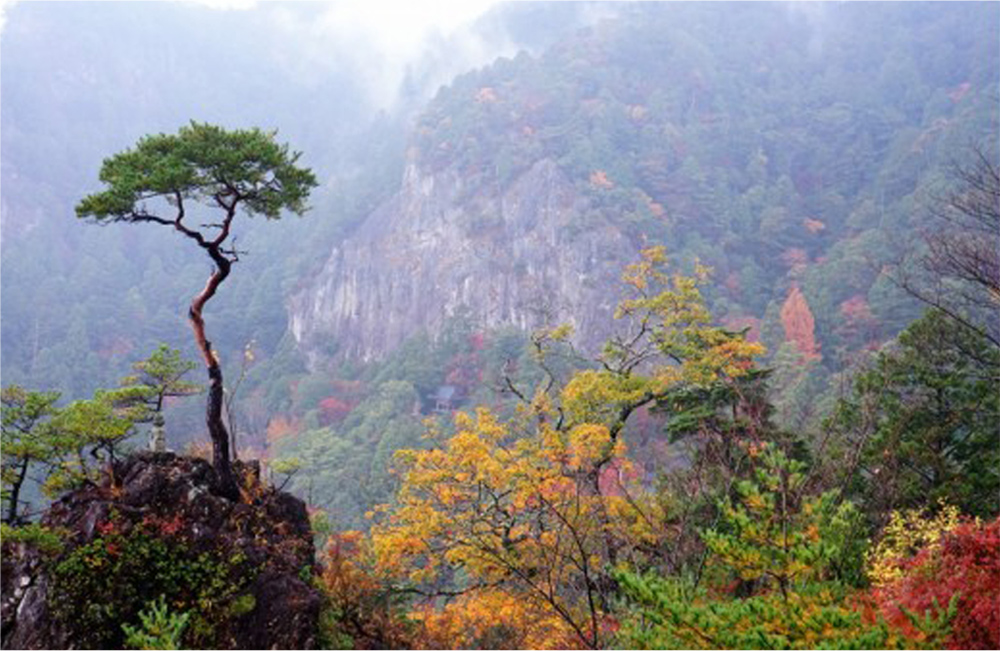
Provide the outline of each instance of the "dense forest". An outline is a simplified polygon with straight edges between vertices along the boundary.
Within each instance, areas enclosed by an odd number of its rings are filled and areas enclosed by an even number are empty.
[[[1,37],[2,298],[3,647],[11,648],[999,648],[1000,624],[1000,51],[996,3],[497,3],[460,26],[432,28],[413,49],[333,3],[274,3],[226,9],[194,3],[21,3],[5,6]]]

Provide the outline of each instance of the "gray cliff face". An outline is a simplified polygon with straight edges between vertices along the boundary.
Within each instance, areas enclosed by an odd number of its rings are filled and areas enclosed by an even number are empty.
[[[339,357],[368,361],[379,358],[422,329],[436,336],[447,317],[462,311],[486,328],[511,324],[526,331],[562,323],[574,324],[577,343],[587,349],[597,349],[609,332],[623,266],[634,257],[634,247],[622,233],[603,218],[595,216],[554,162],[542,159],[501,192],[470,191],[452,171],[426,176],[413,164],[405,172],[402,189],[395,198],[371,214],[357,233],[334,250],[321,272],[289,300],[290,330],[313,367],[332,351]]]

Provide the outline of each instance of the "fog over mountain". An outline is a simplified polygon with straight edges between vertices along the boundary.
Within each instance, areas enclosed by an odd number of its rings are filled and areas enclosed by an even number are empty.
[[[997,336],[997,153],[1000,149],[1000,3],[338,1],[34,2],[0,2],[0,371],[4,388],[4,522],[22,527],[64,488],[104,486],[75,467],[152,445],[205,456],[213,401],[187,384],[156,404],[164,429],[101,390],[134,387],[158,349],[194,363],[185,379],[202,385],[219,364],[225,379],[220,404],[236,457],[263,460],[263,477],[302,498],[343,561],[321,588],[296,574],[305,546],[285,576],[311,604],[315,590],[357,585],[337,615],[330,643],[356,648],[691,647],[680,630],[635,622],[711,621],[707,647],[760,644],[734,622],[767,618],[737,610],[784,604],[812,599],[802,639],[766,638],[773,645],[880,647],[913,637],[889,603],[931,604],[926,585],[887,588],[888,567],[915,567],[938,551],[915,539],[900,547],[929,550],[901,564],[891,558],[887,522],[939,518],[912,531],[973,531],[949,507],[986,521],[996,516]],[[76,217],[80,201],[110,185],[186,178],[160,150],[100,175],[103,161],[159,134],[214,134],[261,128],[241,160],[281,143],[309,194],[305,214],[236,213],[231,227],[213,221],[242,197],[222,171],[189,192],[151,191],[142,200],[170,211],[183,202],[185,224],[222,235],[233,269],[203,308],[209,351],[191,329],[190,306],[220,263],[179,222],[135,212],[131,223],[110,223],[98,208]],[[739,537],[741,511],[719,505],[757,494],[747,519],[778,503],[763,474],[806,477],[782,501],[811,511],[789,516],[805,549],[777,561]],[[126,418],[122,445],[89,442],[75,449],[17,447],[24,432],[96,431]],[[248,621],[210,610],[183,638],[191,646],[257,638]],[[216,466],[176,460],[217,496],[223,510],[235,495]],[[176,467],[155,454],[129,460],[131,491]],[[948,632],[922,632],[929,645],[981,644],[961,617]],[[219,601],[231,615],[270,588],[241,586]],[[765,554],[772,568],[793,557],[801,577],[732,565]],[[290,500],[280,519],[310,538],[306,507]],[[462,554],[474,546],[452,522],[463,523],[503,566]],[[880,604],[888,628],[854,619],[861,600]],[[156,517],[135,531],[171,537],[174,525]],[[121,208],[133,196],[124,191],[87,205]],[[760,635],[799,635],[781,618]],[[222,534],[238,546],[241,525],[220,521]],[[114,624],[101,643],[124,645],[117,618]],[[570,517],[559,500],[572,493],[582,507]],[[701,594],[720,609],[701,615]],[[308,625],[294,640],[320,640]],[[35,422],[23,414],[48,399]],[[190,150],[210,158],[206,139]],[[195,599],[179,588],[174,604]]]

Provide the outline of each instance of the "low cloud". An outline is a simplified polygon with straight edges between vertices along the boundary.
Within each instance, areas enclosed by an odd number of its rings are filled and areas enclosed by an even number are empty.
[[[274,12],[274,21],[291,35],[298,35],[300,44],[311,65],[333,66],[350,69],[356,77],[362,79],[370,102],[380,108],[389,108],[395,103],[408,72],[425,64],[436,48],[447,46],[448,59],[435,65],[440,68],[430,81],[441,83],[462,70],[486,64],[512,48],[506,41],[489,41],[473,29],[473,22],[496,4],[495,0],[458,0],[413,2],[386,0],[323,3],[322,9],[302,12],[296,5],[274,5],[266,9]],[[420,89],[428,93],[434,89]]]

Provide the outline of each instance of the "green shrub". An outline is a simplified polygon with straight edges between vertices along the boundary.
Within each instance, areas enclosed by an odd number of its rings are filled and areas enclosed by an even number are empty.
[[[127,648],[149,650],[175,650],[181,648],[181,639],[189,619],[189,613],[181,613],[171,612],[166,603],[165,598],[162,594],[159,599],[149,604],[147,608],[139,613],[141,628],[134,627],[123,623],[122,629],[126,636],[125,643]]]
[[[141,608],[160,598],[172,608],[190,614],[184,642],[195,647],[218,646],[217,631],[222,623],[247,612],[253,608],[252,595],[242,594],[255,573],[241,554],[194,552],[179,538],[156,535],[141,525],[124,534],[108,524],[102,531],[103,535],[73,550],[53,565],[50,604],[54,616],[67,627],[75,644],[92,648],[121,648],[126,641],[123,626],[140,627],[144,625]]]

